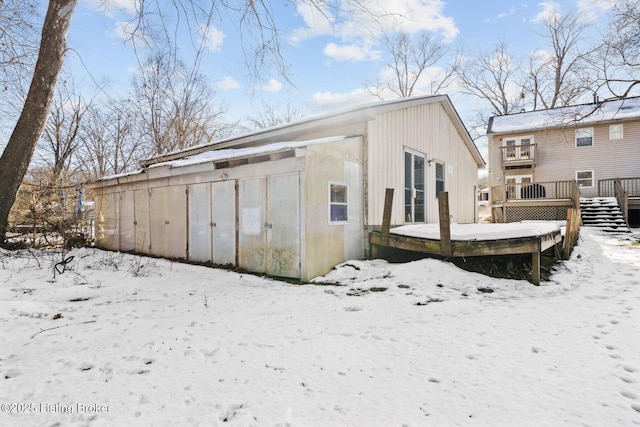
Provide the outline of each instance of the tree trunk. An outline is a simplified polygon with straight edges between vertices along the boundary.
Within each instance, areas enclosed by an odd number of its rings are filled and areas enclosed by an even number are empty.
[[[46,122],[50,110],[55,88],[66,50],[66,39],[70,22],[78,0],[50,0],[48,9],[43,26],[38,59],[24,107],[6,147],[0,159],[0,243],[5,241],[8,222],[9,212],[15,200],[20,185],[25,175]]]

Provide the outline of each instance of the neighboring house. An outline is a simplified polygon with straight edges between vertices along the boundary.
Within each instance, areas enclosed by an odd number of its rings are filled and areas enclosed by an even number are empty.
[[[494,221],[503,222],[538,219],[545,220],[566,219],[567,207],[579,206],[580,198],[607,197],[616,197],[627,218],[637,215],[640,192],[640,97],[492,117],[487,132],[489,140],[489,179],[491,191],[490,197]]]
[[[477,220],[477,171],[486,165],[447,95],[439,95],[383,102],[310,118],[162,156],[142,162],[142,171],[104,178],[92,184],[96,201],[96,246],[109,249],[136,252],[222,265],[232,265],[250,271],[303,279],[325,274],[335,265],[350,259],[362,259],[368,255],[368,230],[379,228],[382,221],[385,187],[395,188],[392,225],[438,222],[437,192],[449,191],[451,221],[471,223]]]

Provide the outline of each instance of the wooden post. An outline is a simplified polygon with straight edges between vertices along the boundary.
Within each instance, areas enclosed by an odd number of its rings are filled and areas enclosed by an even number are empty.
[[[540,238],[538,238],[538,250],[532,253],[532,271],[531,275],[532,279],[532,283],[537,286],[541,285],[540,284],[541,276],[541,245]]]
[[[371,255],[370,253],[372,259],[378,258],[380,251],[380,246],[388,246],[390,229],[391,217],[393,201],[394,189],[392,188],[387,188],[385,194],[385,198],[384,203],[382,224],[381,228],[379,245],[377,244],[370,243]]]
[[[383,243],[388,243],[388,239],[390,230],[391,217],[393,202],[394,188],[387,188],[385,194],[385,195],[382,224],[381,232],[381,236],[383,240]]]
[[[574,223],[574,208],[569,208],[567,211],[567,221],[565,230],[564,243],[563,259],[567,260],[570,256],[572,248],[572,238]]]
[[[452,251],[450,229],[450,218],[448,200],[448,192],[443,191],[438,194],[439,212],[440,235],[441,255],[446,256],[452,256]]]

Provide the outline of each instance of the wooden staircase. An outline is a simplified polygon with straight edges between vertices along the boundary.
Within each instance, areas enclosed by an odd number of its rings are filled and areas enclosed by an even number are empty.
[[[580,206],[583,226],[594,227],[609,232],[631,232],[625,220],[622,212],[615,198],[616,197],[597,197],[595,198],[580,198]]]

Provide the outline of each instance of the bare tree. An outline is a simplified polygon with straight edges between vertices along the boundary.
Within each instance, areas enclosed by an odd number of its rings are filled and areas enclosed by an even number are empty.
[[[533,110],[542,109],[549,109],[573,104],[593,89],[593,72],[590,68],[587,60],[588,52],[584,51],[580,43],[583,38],[583,33],[588,26],[576,12],[561,15],[556,13],[550,15],[545,21],[546,32],[542,36],[548,40],[550,51],[540,50],[535,51],[530,57],[528,72],[529,76],[528,89],[533,95]]]
[[[202,75],[188,68],[175,57],[165,52],[156,54],[144,63],[134,81],[134,87],[139,115],[144,135],[154,154],[160,154],[211,141],[219,130],[223,132],[228,126],[222,121],[223,113],[221,109],[216,109],[213,104],[214,94]]]
[[[44,20],[38,58],[35,67],[31,84],[20,116],[0,159],[0,243],[5,241],[9,213],[14,201],[20,185],[24,177],[46,122],[60,70],[61,70],[66,49],[66,37],[77,0],[51,0]]]
[[[135,110],[128,99],[111,101],[105,105],[95,105],[90,107],[82,124],[80,135],[81,142],[75,157],[76,167],[84,181],[91,180],[108,175],[127,172],[137,167],[138,160],[147,157],[150,153],[146,151],[141,137],[137,130],[137,119]]]
[[[623,98],[629,96],[640,84],[640,36],[640,0],[618,0],[614,7],[608,31],[604,36],[603,42],[592,60],[598,70],[599,88],[605,87],[614,98]]]
[[[7,99],[12,100],[18,99],[24,103],[23,95],[26,91],[29,75],[35,64],[38,51],[38,27],[36,23],[39,19],[37,8],[38,1],[33,0],[0,2],[0,91],[12,95],[3,97],[2,113],[7,114]]]
[[[44,152],[43,159],[52,171],[51,177],[56,182],[64,170],[68,170],[72,158],[80,143],[79,133],[84,115],[89,107],[80,94],[74,89],[72,80],[67,80],[62,84],[58,86],[50,114],[41,139],[41,146]]]
[[[413,37],[407,33],[397,32],[384,35],[384,43],[391,60],[386,64],[385,71],[390,75],[374,84],[367,82],[370,92],[381,100],[385,98],[385,92],[390,92],[401,99],[413,96],[420,87],[422,91],[431,94],[435,94],[448,86],[459,66],[459,62],[455,61],[448,65],[435,76],[426,76],[429,69],[439,64],[446,55],[450,53],[449,49],[434,39],[433,35],[427,32],[422,33]]]
[[[477,56],[465,58],[457,73],[462,85],[462,92],[488,102],[493,110],[492,114],[503,115],[519,111],[524,107],[524,90],[526,82],[526,76],[521,66],[521,60],[509,52],[506,40],[499,41],[492,51],[481,51]]]

